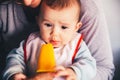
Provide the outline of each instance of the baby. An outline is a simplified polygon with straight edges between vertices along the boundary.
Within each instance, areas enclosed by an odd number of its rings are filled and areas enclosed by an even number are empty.
[[[21,42],[20,47],[11,51],[7,58],[7,65],[3,75],[3,79],[6,80],[10,79],[15,80],[21,80],[25,79],[40,80],[40,79],[47,80],[59,80],[57,79],[64,80],[90,80],[95,76],[96,72],[96,62],[94,58],[92,57],[90,52],[86,45],[82,39],[82,35],[81,34],[77,32],[81,26],[83,24],[79,21],[80,13],[80,0],[42,0],[41,4],[40,5],[40,10],[39,15],[37,18],[37,22],[39,26],[40,31],[39,32],[31,33],[27,40]],[[38,59],[39,51],[42,45],[47,43],[51,43],[52,44],[54,48],[56,64],[55,69],[57,71],[53,72],[39,73],[36,72]]]

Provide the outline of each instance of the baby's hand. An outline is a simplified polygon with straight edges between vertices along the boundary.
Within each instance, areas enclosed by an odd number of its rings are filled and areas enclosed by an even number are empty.
[[[38,73],[32,77],[25,80],[53,80],[54,76],[54,73],[53,72],[49,72],[47,73]]]
[[[77,77],[74,71],[70,68],[66,68],[62,66],[58,66],[57,68],[56,66],[56,73],[55,77],[64,77],[65,79],[66,80],[77,80]]]
[[[14,74],[9,80],[26,80],[26,76],[25,75],[21,73],[16,73],[18,74]]]

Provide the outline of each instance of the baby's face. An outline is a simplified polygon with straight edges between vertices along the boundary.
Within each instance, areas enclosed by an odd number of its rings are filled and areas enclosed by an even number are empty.
[[[41,9],[41,13],[38,19],[38,22],[40,30],[40,35],[43,40],[48,43],[52,43],[54,47],[59,47],[63,46],[69,42],[73,37],[73,36],[79,28],[81,24],[80,21],[78,24],[78,9],[76,5],[73,6],[68,8],[69,7],[60,10],[58,9],[54,10],[56,9],[51,9],[51,8],[44,4],[43,4]]]

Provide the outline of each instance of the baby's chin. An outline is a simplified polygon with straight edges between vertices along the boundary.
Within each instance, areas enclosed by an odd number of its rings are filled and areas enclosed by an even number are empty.
[[[58,48],[62,46],[62,45],[58,43],[59,44],[50,43],[52,44],[54,48]]]
[[[65,46],[66,45],[53,45],[53,47],[54,49],[59,48],[61,48]]]
[[[53,48],[60,48],[62,46],[53,46]]]
[[[53,48],[57,48],[62,47],[60,45],[56,45],[51,43],[53,47]]]
[[[54,43],[52,42],[45,42],[47,45],[47,43],[51,43],[54,49],[55,48],[60,48],[64,46],[64,45],[59,42]]]

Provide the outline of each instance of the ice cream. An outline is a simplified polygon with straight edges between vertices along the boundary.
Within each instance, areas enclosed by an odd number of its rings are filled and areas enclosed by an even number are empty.
[[[55,71],[54,68],[56,65],[54,54],[54,52],[52,44],[48,43],[49,44],[43,44],[40,50],[40,53],[38,59],[37,72],[54,72]]]

